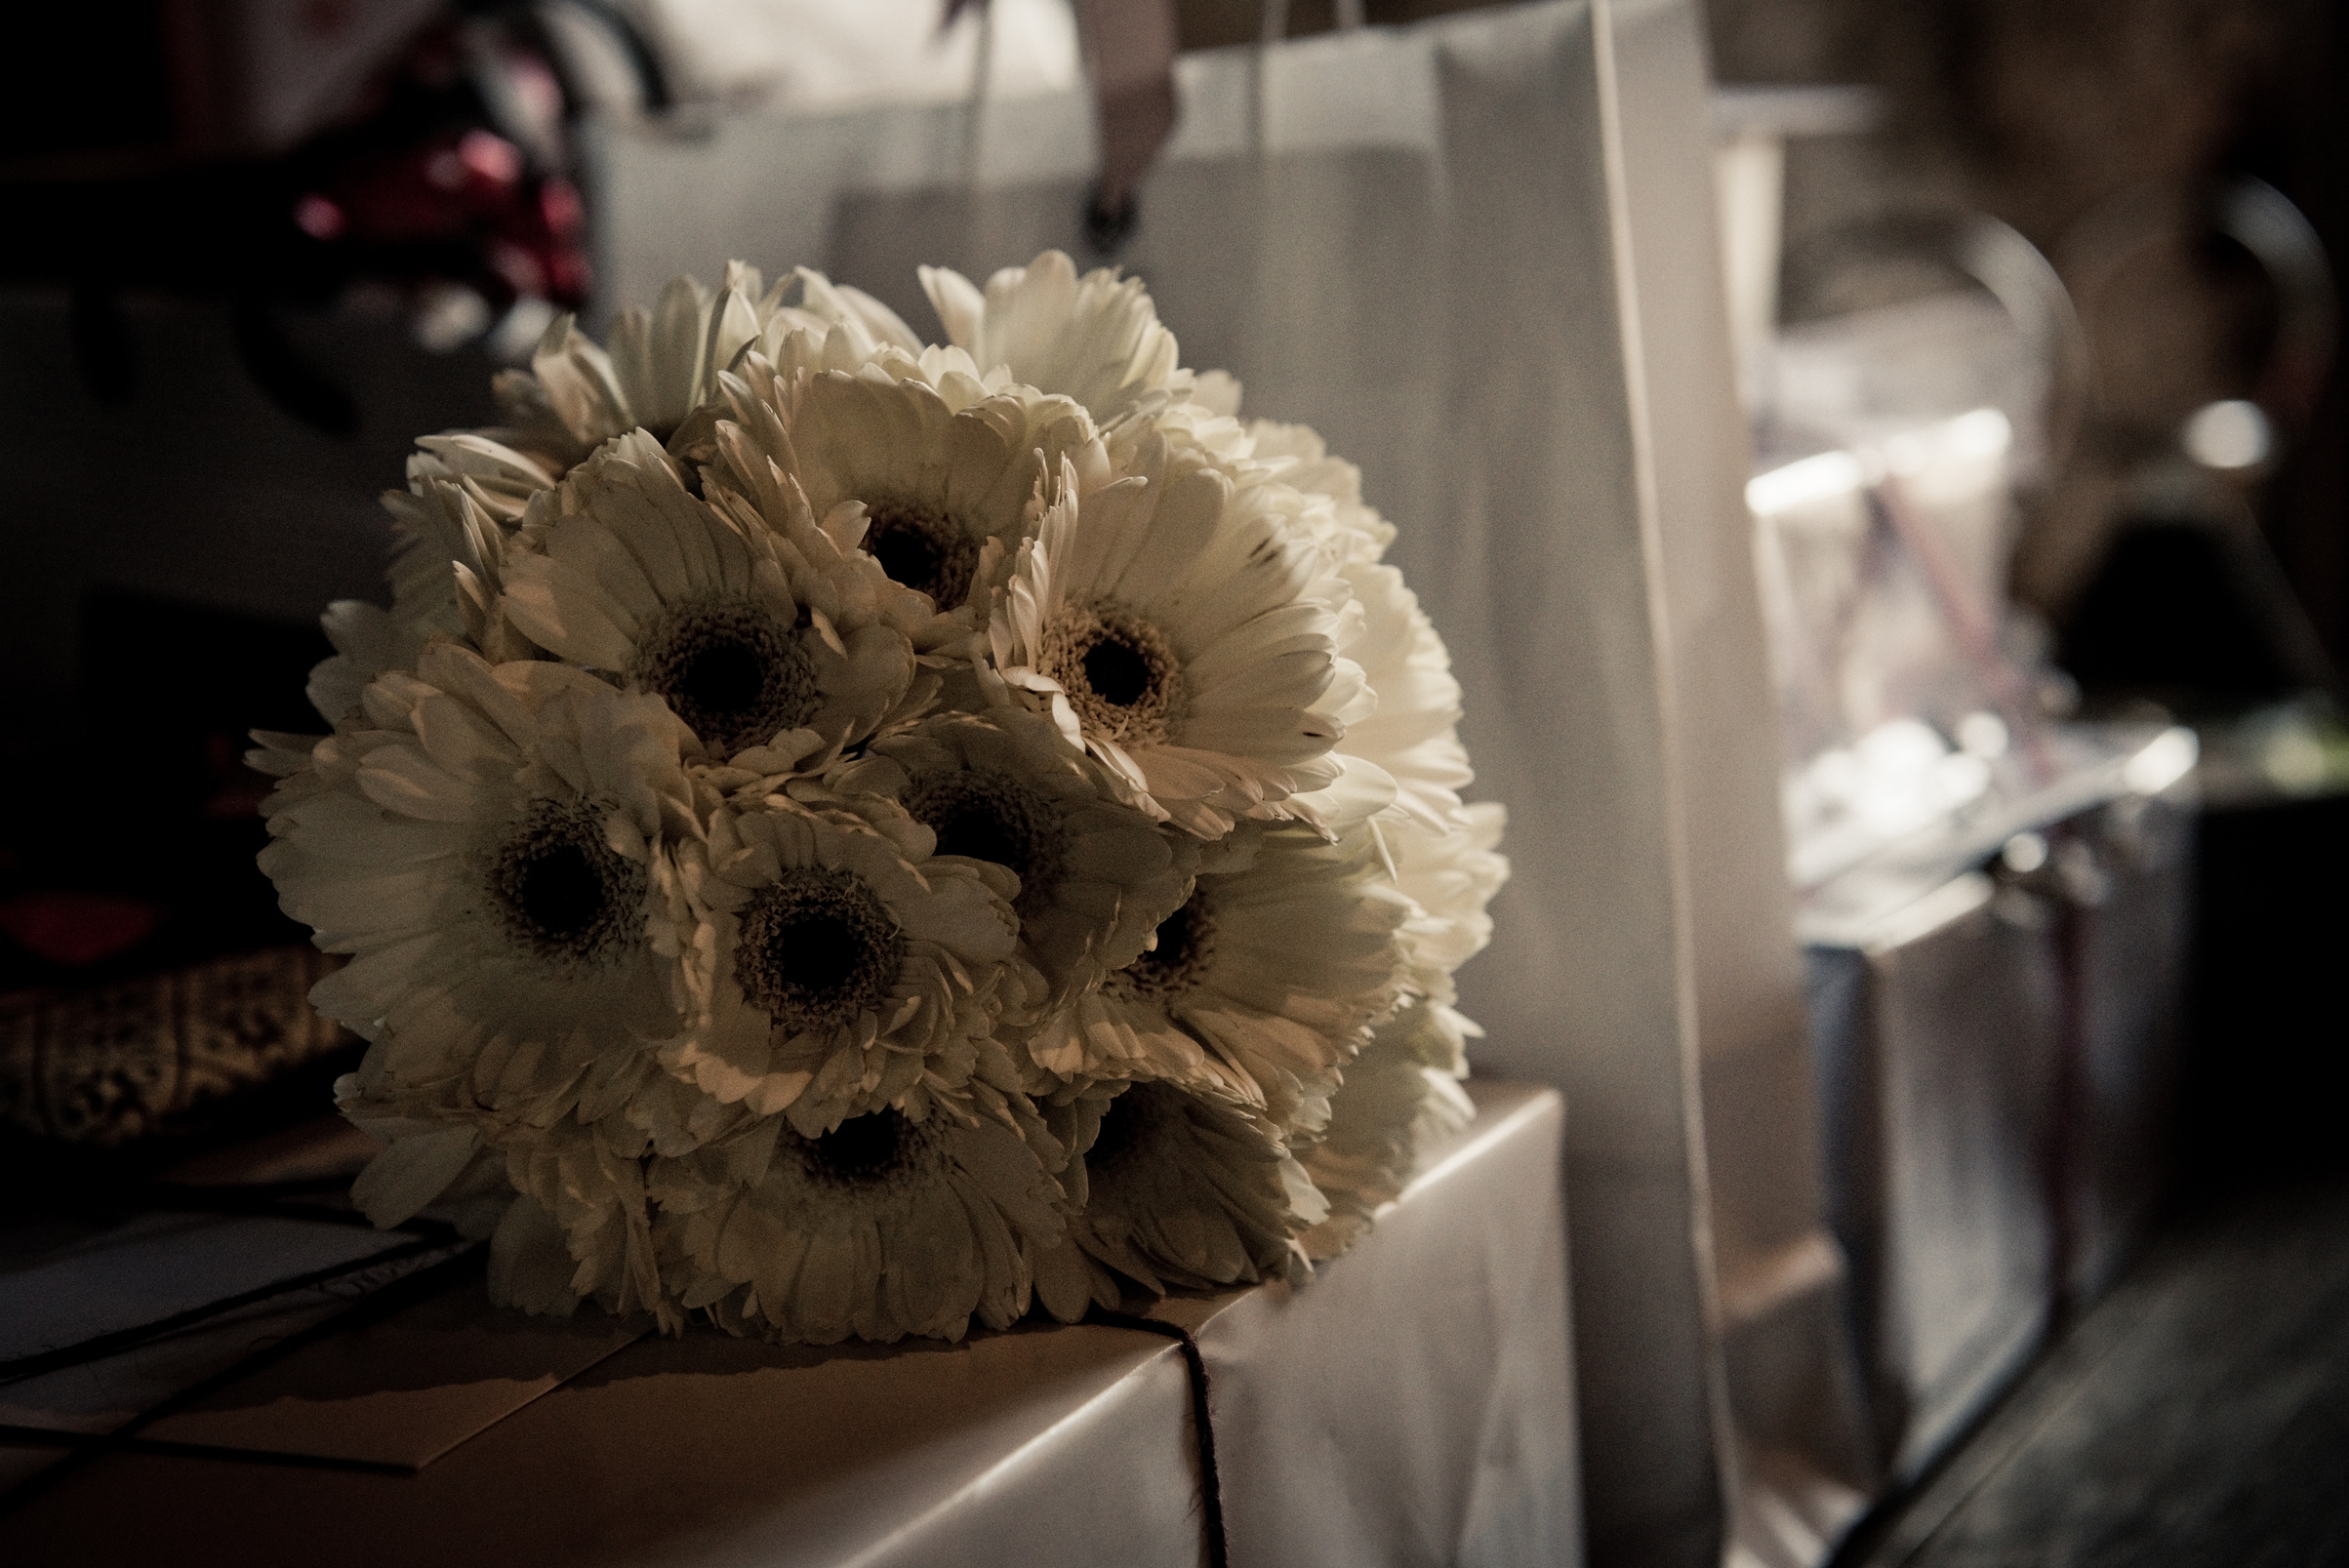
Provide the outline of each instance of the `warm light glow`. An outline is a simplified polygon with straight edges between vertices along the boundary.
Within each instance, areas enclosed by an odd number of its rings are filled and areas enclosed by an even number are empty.
[[[2048,858],[2048,846],[2046,840],[2037,832],[2024,831],[2009,838],[2002,851],[2001,859],[2011,871],[2026,875],[2037,870],[2045,864]]]
[[[2170,786],[2193,769],[2199,757],[2199,741],[2194,731],[2183,727],[2171,727],[2158,736],[2124,765],[2123,782],[2132,791],[2142,794],[2155,794]]]
[[[2011,442],[2012,432],[2010,422],[2002,412],[1994,408],[1985,408],[1969,412],[1951,421],[1941,428],[1944,450],[1955,456],[1977,458],[1990,457],[2005,451]]]
[[[2265,460],[2272,448],[2272,431],[2267,418],[2255,403],[2238,399],[2207,403],[2189,418],[2182,430],[2181,442],[2188,456],[2205,466],[2224,470],[2250,468]]]
[[[1956,735],[1961,746],[1967,752],[1986,758],[1995,758],[2005,754],[2010,744],[2010,736],[2007,726],[1997,714],[1986,711],[1974,711],[1964,715],[1957,724]]]
[[[1748,506],[1757,513],[1774,513],[1857,491],[1867,478],[1860,461],[1850,453],[1838,451],[1820,454],[1753,477],[1746,488]]]
[[[2012,427],[2005,415],[1994,408],[1981,408],[1940,422],[1896,432],[1880,445],[1824,453],[1758,474],[1747,484],[1746,497],[1750,509],[1759,514],[1772,514],[1844,495],[1879,481],[1885,472],[1912,479],[1945,463],[1975,464],[2005,453],[2012,440]]]

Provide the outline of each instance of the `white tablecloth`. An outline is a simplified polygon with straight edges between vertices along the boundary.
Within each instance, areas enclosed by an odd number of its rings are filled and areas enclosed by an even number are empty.
[[[495,1313],[468,1284],[365,1328],[318,1342],[150,1428],[148,1438],[305,1455],[302,1465],[194,1452],[110,1452],[61,1477],[0,1518],[0,1559],[13,1564],[1196,1564],[1206,1555],[1189,1377],[1179,1344],[1139,1330],[1089,1324],[974,1335],[967,1343],[783,1349],[700,1331],[672,1341]],[[1579,1527],[1558,1166],[1562,1105],[1553,1090],[1478,1081],[1476,1124],[1439,1150],[1362,1245],[1303,1288],[1270,1287],[1162,1303],[1155,1314],[1194,1331],[1208,1372],[1231,1559],[1235,1564],[1574,1562]]]

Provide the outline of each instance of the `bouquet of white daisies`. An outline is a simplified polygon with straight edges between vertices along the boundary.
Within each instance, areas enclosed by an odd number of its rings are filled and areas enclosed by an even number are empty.
[[[1393,534],[1310,429],[1238,419],[1235,382],[1187,370],[1141,285],[1049,253],[980,287],[950,271],[921,274],[952,345],[927,346],[876,300],[803,269],[772,289],[738,263],[715,292],[681,277],[597,347],[564,319],[497,389],[509,425],[425,437],[390,505],[399,529],[391,608],[338,602],[311,693],[331,735],[259,735],[255,764],[278,776],[263,864],[322,947],[350,956],[312,999],[371,1044],[340,1106],[386,1144],[354,1193],[378,1224],[443,1203],[489,1242],[492,1293],[527,1310],[566,1313],[580,1301],[792,1342],[959,1335],[1042,1307],[1065,1321],[1143,1292],[1296,1277],[1348,1246],[1406,1180],[1420,1137],[1463,1117],[1466,1037],[1449,977],[1486,940],[1502,813],[1459,799],[1470,778],[1445,649],[1383,550]]]

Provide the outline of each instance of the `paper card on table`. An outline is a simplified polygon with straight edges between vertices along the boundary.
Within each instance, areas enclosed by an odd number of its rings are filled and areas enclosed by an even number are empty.
[[[348,1273],[305,1288],[272,1296],[98,1358],[9,1381],[0,1390],[0,1425],[52,1432],[97,1435],[112,1432],[144,1412],[309,1327],[349,1307],[354,1300],[450,1257],[460,1243],[447,1248],[367,1263]]]
[[[409,1235],[301,1218],[165,1213],[145,1216],[53,1246],[0,1255],[0,1359],[26,1356],[67,1347],[96,1336],[132,1328],[287,1278],[366,1260],[414,1240]]]
[[[534,1317],[497,1309],[476,1281],[404,1309],[381,1321],[308,1345],[233,1385],[142,1429],[142,1439],[417,1470],[645,1334],[648,1323],[614,1320],[590,1307],[568,1320]]]

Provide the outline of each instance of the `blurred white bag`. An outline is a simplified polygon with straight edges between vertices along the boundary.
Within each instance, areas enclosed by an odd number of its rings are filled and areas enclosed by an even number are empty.
[[[1114,261],[1146,279],[1190,366],[1228,368],[1245,383],[1243,413],[1311,423],[1361,469],[1364,496],[1401,527],[1393,553],[1452,648],[1481,796],[1507,802],[1515,878],[1496,905],[1494,946],[1462,976],[1463,1006],[1489,1030],[1474,1054],[1480,1070],[1559,1083],[1569,1094],[1567,1183],[1587,1533],[1594,1562],[1713,1566],[1735,1547],[1741,1561],[1817,1561],[1870,1481],[1842,1308],[1842,1261],[1821,1223],[1816,1122],[1777,806],[1779,744],[1741,493],[1747,470],[1713,237],[1701,26],[1691,0],[1557,1],[1181,59],[1181,119],[1163,160],[1140,187],[1139,224]],[[1090,264],[1081,221],[1095,161],[1089,101],[1070,93],[810,119],[724,119],[700,141],[616,126],[603,139],[601,202],[616,296],[646,299],[669,271],[805,261],[878,295],[923,333],[936,331],[913,267],[942,262],[978,277],[1057,245]]]

